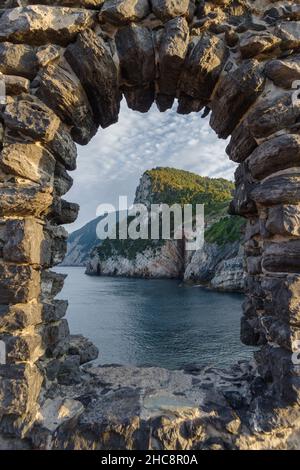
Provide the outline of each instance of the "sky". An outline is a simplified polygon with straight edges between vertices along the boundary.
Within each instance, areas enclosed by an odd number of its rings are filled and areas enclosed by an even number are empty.
[[[209,126],[209,116],[203,120],[200,113],[193,113],[185,116],[176,114],[176,108],[161,114],[154,105],[146,115],[130,110],[123,99],[121,106],[121,110],[118,123],[106,129],[101,129],[87,146],[83,147],[78,146],[77,170],[71,173],[75,184],[65,197],[69,201],[78,203],[80,207],[79,217],[75,223],[66,227],[70,233],[96,217],[97,208],[99,204],[113,204],[117,211],[119,196],[127,196],[129,204],[133,202],[136,188],[144,171],[159,166],[167,166],[194,172],[203,176],[222,177],[232,180],[236,164],[230,161],[225,153],[227,142],[219,139]]]

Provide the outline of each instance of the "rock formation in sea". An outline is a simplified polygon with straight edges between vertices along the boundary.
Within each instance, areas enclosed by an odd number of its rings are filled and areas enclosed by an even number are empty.
[[[181,0],[2,0],[0,4],[0,219],[0,447],[8,448],[170,449],[220,448],[231,449],[299,449],[300,409],[299,339],[300,233],[300,144],[299,131],[300,113],[299,86],[300,10],[297,2],[288,0],[211,0],[207,1]],[[236,188],[230,212],[247,218],[245,237],[246,297],[241,333],[244,344],[261,345],[252,365],[237,365],[230,371],[219,373],[221,380],[210,380],[181,372],[179,388],[177,375],[163,371],[150,396],[146,383],[151,384],[152,368],[136,372],[98,369],[86,375],[80,362],[83,355],[70,353],[70,334],[66,314],[67,302],[55,299],[64,284],[64,277],[50,270],[65,256],[67,234],[61,226],[76,220],[79,207],[63,198],[73,184],[69,172],[76,168],[76,144],[86,145],[99,129],[117,122],[122,95],[131,109],[146,113],[155,101],[161,112],[169,109],[177,98],[179,113],[200,112],[210,117],[210,125],[220,138],[231,138],[227,151],[229,158],[239,164],[235,177]],[[64,382],[70,375],[77,381],[75,387]]]
[[[99,275],[150,278],[165,278],[182,279],[204,285],[217,290],[228,291],[243,291],[245,274],[243,262],[242,233],[245,224],[244,219],[228,215],[228,209],[234,187],[232,183],[221,178],[217,179],[203,177],[187,171],[178,170],[171,168],[158,168],[144,173],[136,190],[135,204],[142,204],[149,208],[151,204],[192,204],[201,203],[205,204],[206,241],[202,249],[195,251],[186,251],[184,240],[134,241],[106,240],[97,246],[96,235],[93,249],[88,257],[82,253],[82,257],[86,262],[86,273],[90,275]],[[72,240],[68,242],[67,263],[72,259],[72,253],[76,253],[81,248],[73,245],[73,241],[75,237],[71,234]],[[90,227],[90,223],[87,227],[87,238]]]

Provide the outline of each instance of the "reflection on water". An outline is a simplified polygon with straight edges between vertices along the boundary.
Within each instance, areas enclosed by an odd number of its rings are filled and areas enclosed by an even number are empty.
[[[171,368],[178,368],[191,363],[225,366],[231,364],[237,360],[251,357],[251,349],[242,345],[239,338],[242,295],[217,293],[197,287],[181,286],[177,280],[146,280],[85,276],[83,268],[55,268],[59,272],[63,272],[69,274],[60,297],[69,299],[68,319],[72,333],[82,333],[93,341],[100,350],[99,362],[140,365],[150,365]]]

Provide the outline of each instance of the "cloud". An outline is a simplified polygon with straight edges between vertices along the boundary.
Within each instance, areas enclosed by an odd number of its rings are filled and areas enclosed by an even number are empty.
[[[95,217],[97,206],[103,203],[110,203],[117,205],[119,195],[127,195],[130,203],[134,196],[136,187],[143,172],[157,166],[168,166],[192,171],[204,176],[232,178],[236,165],[228,159],[225,153],[226,142],[219,140],[209,126],[209,118],[202,120],[199,113],[194,113],[186,116],[178,115],[174,109],[161,114],[154,105],[146,115],[128,109],[123,100],[118,123],[106,129],[101,129],[89,144],[85,147],[78,147],[78,168],[72,175],[75,184],[66,197],[70,201],[79,203],[81,208],[78,220],[66,229],[72,231]]]

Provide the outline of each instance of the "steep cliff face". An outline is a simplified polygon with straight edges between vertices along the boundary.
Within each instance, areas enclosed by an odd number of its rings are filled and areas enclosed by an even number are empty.
[[[102,275],[153,278],[178,278],[208,286],[215,289],[227,291],[243,291],[244,275],[241,242],[241,229],[243,225],[243,219],[232,217],[227,214],[232,183],[226,180],[205,178],[188,172],[166,168],[159,168],[145,172],[141,179],[136,191],[135,203],[145,204],[148,208],[153,203],[205,203],[206,216],[205,236],[206,240],[203,248],[194,252],[185,251],[184,242],[176,240],[160,241],[105,240],[101,245],[94,248],[87,263],[86,273],[92,275]]]
[[[173,279],[181,278],[183,274],[185,265],[181,247],[178,243],[171,241],[166,241],[162,246],[152,246],[147,248],[143,251],[137,253],[135,257],[131,258],[116,253],[104,259],[99,256],[99,251],[101,251],[101,247],[94,250],[87,264],[86,274],[90,274],[145,278],[166,278]]]
[[[243,250],[239,241],[228,243],[220,246],[216,243],[205,243],[203,249],[195,252],[191,257],[185,268],[184,276],[184,280],[191,281],[207,285],[216,290],[229,291],[243,291],[244,287],[244,278],[245,276],[243,266]]]

